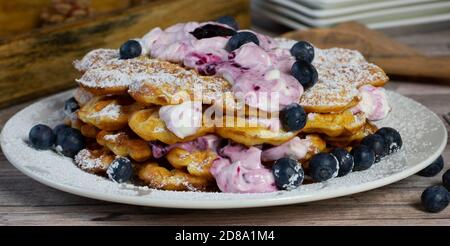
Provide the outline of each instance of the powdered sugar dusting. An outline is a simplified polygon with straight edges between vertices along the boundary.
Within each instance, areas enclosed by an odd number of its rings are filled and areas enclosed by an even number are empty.
[[[313,65],[318,71],[319,79],[316,85],[306,90],[302,96],[300,102],[304,106],[319,107],[330,106],[343,107],[347,105],[358,96],[358,88],[363,85],[368,84],[381,84],[388,79],[382,70],[376,65],[367,62],[359,51],[340,48],[322,49],[314,47],[315,57],[313,61]],[[285,49],[290,49],[297,41],[282,39],[275,39],[279,42],[279,46]]]
[[[89,150],[85,149],[83,149],[76,155],[74,159],[75,161],[81,169],[86,170],[100,169],[105,166],[102,162],[101,158],[96,157],[92,156]]]
[[[437,116],[418,103],[392,92],[387,92],[393,109],[389,116],[384,120],[377,122],[378,126],[391,126],[398,130],[403,138],[403,148],[398,152],[384,159],[366,171],[352,173],[344,177],[336,178],[326,182],[303,185],[294,190],[255,194],[238,194],[195,192],[183,192],[161,191],[129,184],[118,184],[102,177],[84,172],[73,164],[73,160],[59,155],[51,151],[39,151],[29,147],[25,142],[29,129],[37,123],[49,124],[53,126],[62,120],[61,109],[64,101],[72,95],[73,90],[44,100],[34,104],[15,115],[4,127],[1,138],[2,149],[6,156],[14,165],[27,174],[54,187],[75,193],[97,198],[113,201],[145,205],[176,207],[235,207],[260,206],[308,201],[339,196],[373,188],[398,180],[412,174],[426,166],[428,161],[438,156],[445,146],[447,133],[445,128]]]
[[[90,117],[97,118],[104,118],[117,119],[120,117],[120,113],[122,108],[122,106],[117,104],[112,103],[114,104],[109,104],[101,110],[97,112],[92,113],[90,116]]]

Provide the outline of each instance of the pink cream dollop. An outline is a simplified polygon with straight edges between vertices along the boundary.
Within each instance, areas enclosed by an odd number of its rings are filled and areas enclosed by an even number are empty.
[[[374,121],[384,119],[388,115],[391,110],[384,88],[371,86],[372,85],[365,85],[359,88],[361,100],[358,105],[351,109],[353,113],[362,112],[366,114],[367,119]]]
[[[222,192],[237,193],[259,193],[272,192],[277,190],[272,172],[261,163],[261,150],[255,147],[246,148],[245,146],[239,145],[228,145],[220,151],[221,157],[215,160],[210,170],[216,181],[219,188]]]
[[[292,103],[298,103],[304,87],[290,74],[290,68],[296,60],[290,54],[288,49],[281,48],[273,38],[255,33],[259,39],[260,45],[248,43],[230,53],[224,49],[230,37],[219,37],[207,38],[198,40],[190,33],[199,27],[208,24],[222,25],[214,22],[199,23],[195,22],[188,22],[174,25],[164,30],[157,28],[153,29],[140,40],[144,53],[158,59],[179,63],[189,68],[196,69],[200,74],[221,76],[227,80],[233,85],[232,89],[237,98],[242,99],[249,106],[266,111],[274,112]],[[266,101],[276,101],[271,103]]]
[[[263,151],[261,157],[261,161],[272,161],[277,160],[284,157],[289,157],[298,160],[304,159],[312,142],[308,139],[300,139],[299,137],[295,137],[289,141],[282,144],[278,146],[273,147]]]

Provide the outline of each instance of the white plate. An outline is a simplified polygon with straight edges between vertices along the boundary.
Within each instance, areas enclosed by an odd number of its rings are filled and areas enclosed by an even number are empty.
[[[344,8],[318,9],[311,8],[306,5],[302,1],[282,0],[269,0],[275,4],[281,5],[294,10],[303,15],[309,16],[313,18],[328,18],[340,16],[345,15],[354,14],[362,12],[380,12],[384,9],[403,6],[416,4],[421,3],[429,3],[434,1],[432,0],[393,0],[387,1],[367,2],[363,2],[359,4],[352,5]]]
[[[104,178],[84,172],[75,166],[70,158],[60,156],[51,151],[37,151],[27,145],[25,141],[31,127],[38,123],[54,125],[61,120],[61,109],[64,101],[71,96],[72,90],[42,100],[24,109],[11,118],[4,127],[1,136],[1,147],[7,159],[17,168],[25,174],[42,183],[57,189],[82,196],[114,202],[148,206],[183,208],[231,208],[258,207],[299,203],[321,200],[348,195],[373,189],[398,181],[414,174],[425,167],[439,156],[445,147],[447,139],[447,132],[441,120],[432,112],[419,103],[393,92],[388,92],[393,109],[388,118],[380,122],[379,126],[390,126],[399,130],[403,138],[404,145],[401,151],[386,158],[366,171],[352,173],[344,177],[334,179],[326,182],[304,185],[294,191],[283,191],[261,194],[238,194],[162,191],[131,185],[126,185],[114,183]]]
[[[327,9],[331,10],[336,9],[340,9],[351,8],[357,6],[361,6],[370,5],[375,8],[375,7],[384,6],[392,4],[391,2],[394,2],[398,0],[292,0],[294,1],[308,6],[312,8],[321,9]],[[412,2],[416,0],[404,0],[402,1],[408,2],[408,1]],[[435,1],[433,0],[422,0],[425,1]]]
[[[407,6],[395,7],[374,11],[363,12],[328,18],[316,18],[308,17],[292,7],[286,6],[271,2],[254,2],[253,7],[254,12],[259,12],[268,17],[274,20],[294,28],[301,26],[310,27],[326,27],[348,21],[359,21],[371,28],[386,28],[390,27],[420,24],[449,20],[450,18],[450,1],[444,1],[442,2],[437,2]]]

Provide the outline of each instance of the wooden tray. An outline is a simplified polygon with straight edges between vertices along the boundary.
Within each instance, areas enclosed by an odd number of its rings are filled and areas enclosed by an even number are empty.
[[[76,23],[55,27],[44,28],[27,34],[14,37],[0,42],[0,108],[73,87],[77,84],[73,80],[80,75],[73,67],[72,63],[75,59],[80,58],[90,50],[101,47],[110,48],[118,48],[122,43],[130,38],[142,36],[152,28],[157,26],[166,27],[179,22],[212,20],[224,15],[230,15],[235,16],[243,28],[248,28],[250,24],[249,11],[249,0],[229,0],[225,1],[207,0],[154,0],[150,3],[128,9],[116,14],[102,16]]]

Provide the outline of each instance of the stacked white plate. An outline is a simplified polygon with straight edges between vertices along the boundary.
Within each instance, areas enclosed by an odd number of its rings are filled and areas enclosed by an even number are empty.
[[[331,26],[348,21],[357,21],[365,24],[371,28],[378,29],[402,26],[422,24],[445,21],[450,20],[450,0],[344,0],[252,0],[252,6],[254,15],[260,18],[264,16],[275,21],[296,29],[303,29],[313,27],[326,27]]]

